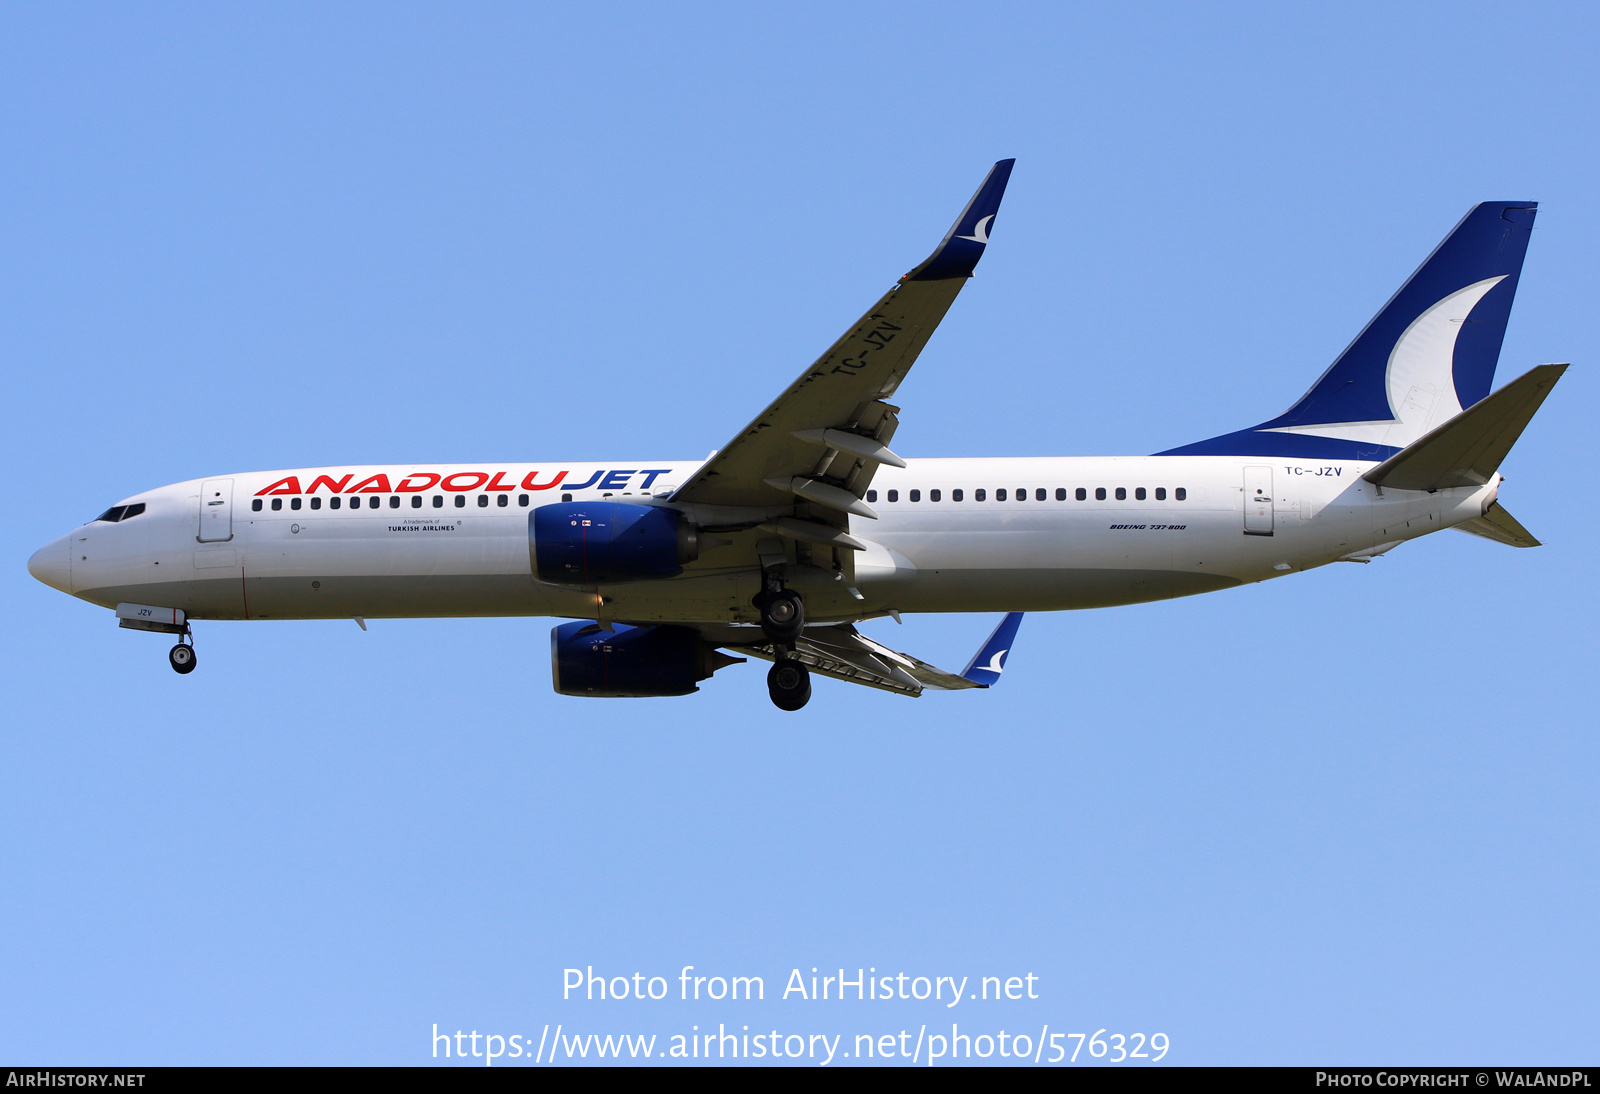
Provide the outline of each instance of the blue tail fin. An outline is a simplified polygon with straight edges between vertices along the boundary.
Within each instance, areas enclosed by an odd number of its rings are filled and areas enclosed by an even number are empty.
[[[1302,398],[1285,413],[1254,427],[1160,453],[1164,455],[1228,455],[1383,460],[1489,394],[1537,207],[1533,202],[1484,202],[1472,209]]]
[[[984,687],[988,687],[998,682],[1004,669],[1004,662],[1012,647],[1024,612],[1013,612],[1006,615],[960,676]]]

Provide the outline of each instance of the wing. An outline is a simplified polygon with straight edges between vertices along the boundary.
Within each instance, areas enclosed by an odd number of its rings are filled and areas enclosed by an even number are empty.
[[[894,393],[983,254],[1014,160],[997,163],[933,254],[886,294],[812,366],[673,495],[673,502],[733,506],[778,506],[802,500],[817,503],[823,511],[808,510],[837,528],[845,525],[845,514],[877,516],[861,499],[879,463],[905,466],[886,446],[896,426],[895,408],[884,401]],[[815,536],[828,528],[808,523]]]
[[[1022,613],[1009,613],[974,657],[965,674],[952,674],[910,655],[895,651],[862,635],[850,624],[807,627],[788,656],[800,661],[814,673],[916,698],[926,687],[938,690],[960,690],[989,687],[1000,678],[999,664],[1013,642]],[[702,635],[713,643],[765,660],[776,660],[780,652],[753,627],[700,627]]]

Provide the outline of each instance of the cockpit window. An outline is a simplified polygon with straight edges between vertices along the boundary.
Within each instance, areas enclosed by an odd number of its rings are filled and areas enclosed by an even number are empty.
[[[141,514],[145,511],[146,507],[145,503],[136,503],[129,505],[116,506],[109,509],[96,518],[95,521],[103,521],[113,523],[132,518]]]

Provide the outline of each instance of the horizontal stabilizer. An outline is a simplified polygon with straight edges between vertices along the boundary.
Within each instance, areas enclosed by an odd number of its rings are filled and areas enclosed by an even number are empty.
[[[1511,546],[1523,548],[1541,546],[1540,542],[1535,538],[1496,501],[1484,516],[1456,526],[1459,530]]]
[[[1365,474],[1364,479],[1381,487],[1425,491],[1482,485],[1488,482],[1568,365],[1564,364],[1540,365],[1431,431]]]

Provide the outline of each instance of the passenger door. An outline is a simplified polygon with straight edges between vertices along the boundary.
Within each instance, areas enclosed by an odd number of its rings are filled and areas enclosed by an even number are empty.
[[[1249,466],[1244,469],[1244,533],[1248,535],[1272,536],[1274,531],[1273,474],[1271,466]]]
[[[231,522],[233,480],[229,479],[204,481],[200,499],[197,540],[202,543],[231,541],[233,537]]]

